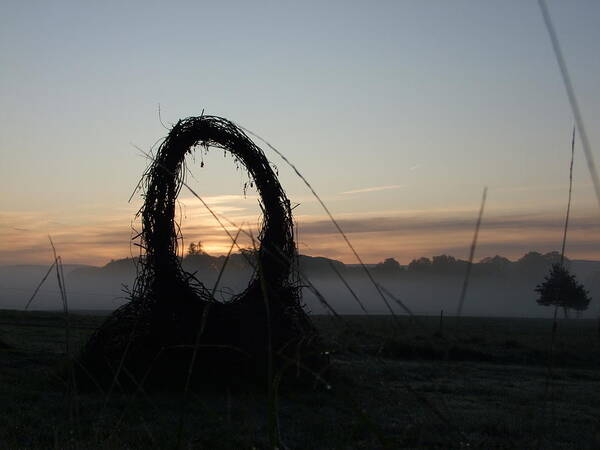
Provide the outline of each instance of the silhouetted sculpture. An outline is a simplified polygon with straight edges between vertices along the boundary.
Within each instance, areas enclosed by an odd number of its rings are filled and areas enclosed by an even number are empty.
[[[262,150],[253,143],[245,133],[228,120],[213,116],[200,116],[179,121],[172,129],[160,147],[155,159],[143,177],[145,203],[140,211],[142,222],[140,269],[131,296],[131,301],[114,312],[90,339],[79,358],[82,368],[82,379],[94,378],[94,382],[104,386],[111,385],[115,379],[123,386],[134,387],[139,384],[168,389],[181,389],[190,375],[193,382],[210,380],[215,382],[236,383],[246,380],[263,380],[291,365],[297,373],[310,373],[321,368],[317,334],[302,306],[298,287],[291,281],[296,257],[290,204]],[[259,193],[265,222],[258,238],[260,244],[254,256],[255,272],[247,288],[227,303],[218,302],[207,287],[183,270],[176,249],[175,201],[183,184],[185,158],[196,146],[221,148],[231,153],[249,173]]]

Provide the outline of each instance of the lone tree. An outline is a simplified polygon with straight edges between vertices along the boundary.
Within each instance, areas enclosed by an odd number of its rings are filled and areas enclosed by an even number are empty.
[[[587,309],[591,299],[588,292],[581,283],[577,282],[576,278],[560,263],[553,264],[549,275],[545,276],[545,281],[537,286],[535,290],[539,295],[537,303],[544,306],[554,306],[562,308],[566,319],[568,316],[568,309],[573,309],[579,312]]]
[[[582,284],[577,282],[574,275],[571,275],[565,265],[565,251],[572,196],[574,155],[575,137],[575,127],[573,127],[571,143],[571,159],[569,173],[569,189],[567,207],[563,235],[561,253],[553,252],[545,255],[546,259],[549,256],[559,261],[552,264],[550,274],[545,277],[545,281],[541,284],[537,286],[535,290],[539,295],[537,303],[546,306],[553,305],[557,308],[562,307],[565,318],[568,318],[568,309],[574,309],[579,313],[587,308],[591,300],[589,293]],[[530,256],[537,258],[542,255],[530,253],[521,259],[520,262]],[[554,320],[554,331],[556,328],[556,311],[555,309]]]

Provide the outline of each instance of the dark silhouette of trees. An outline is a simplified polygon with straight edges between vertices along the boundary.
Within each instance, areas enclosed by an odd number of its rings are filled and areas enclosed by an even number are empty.
[[[499,255],[495,255],[494,257],[487,257],[483,258],[480,262],[482,264],[488,264],[501,268],[503,268],[509,265],[510,265],[511,261],[507,258]]]
[[[432,263],[430,259],[426,257],[420,257],[422,258],[415,259],[410,262],[408,266],[408,270],[414,272],[426,272],[430,270],[431,268]]]
[[[401,266],[397,260],[393,258],[386,258],[383,262],[377,263],[374,269],[377,273],[391,274],[397,274],[403,270]]]
[[[564,257],[561,258],[561,254],[555,251],[544,254],[534,251],[532,251],[527,253],[516,262],[516,269],[522,278],[541,278],[546,274],[553,264],[562,264],[568,267],[570,262],[568,258]]]
[[[434,256],[432,259],[432,269],[435,274],[444,275],[451,275],[464,274],[467,265],[467,261],[459,260],[453,257],[448,255],[442,254],[443,255]]]
[[[492,257],[487,257],[483,258],[480,262],[474,265],[474,273],[478,275],[492,275],[507,276],[509,270],[512,264],[510,260],[506,258],[499,255]]]
[[[579,312],[587,309],[591,299],[588,292],[581,283],[577,282],[575,276],[569,273],[568,269],[559,263],[554,263],[552,267],[550,274],[545,277],[545,281],[537,286],[534,290],[540,295],[536,303],[546,306],[554,306],[562,308],[565,318],[568,317],[568,309],[573,309]]]
[[[197,243],[193,242],[190,243],[188,249],[188,255],[197,255],[204,254],[203,246],[200,240]]]
[[[422,273],[425,272],[437,275],[450,275],[463,274],[467,264],[467,261],[460,260],[448,255],[443,254],[441,255],[433,256],[432,259],[422,257],[418,259],[412,260],[408,267],[408,271],[413,272],[418,272]]]

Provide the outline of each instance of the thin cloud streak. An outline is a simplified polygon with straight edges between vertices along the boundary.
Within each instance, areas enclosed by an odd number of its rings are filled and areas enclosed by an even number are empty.
[[[405,187],[402,185],[386,185],[382,186],[377,186],[359,189],[341,192],[343,193],[340,194],[347,195],[363,193],[377,192],[381,191],[399,189]]]
[[[337,220],[344,231],[348,233],[399,232],[414,232],[419,233],[424,231],[435,232],[443,232],[460,231],[472,228],[475,222],[472,217],[429,217],[411,216],[407,217],[389,216],[381,216],[351,219],[345,218]],[[562,226],[562,217],[546,214],[524,214],[522,215],[501,216],[485,218],[483,224],[484,229],[551,230],[560,230]],[[306,219],[301,224],[301,234],[322,234],[332,232],[333,227],[329,221],[325,219],[311,221]],[[600,223],[596,217],[579,216],[573,218],[572,230],[591,231],[600,228]]]

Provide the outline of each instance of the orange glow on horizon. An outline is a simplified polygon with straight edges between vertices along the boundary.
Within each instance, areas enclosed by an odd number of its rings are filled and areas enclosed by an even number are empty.
[[[0,264],[47,264],[53,259],[48,239],[50,234],[65,263],[102,265],[111,260],[139,255],[139,249],[130,240],[141,228],[139,221],[132,223],[131,218],[140,205],[134,204],[119,211],[110,210],[99,216],[75,214],[71,217],[49,217],[36,212],[3,213],[0,231]],[[417,257],[447,254],[463,259],[467,257],[473,234],[474,213],[463,210],[440,209],[419,211],[382,211],[354,214],[338,214],[337,219],[364,262],[373,264],[391,256],[404,265]],[[513,260],[532,250],[543,252],[558,250],[561,244],[563,220],[561,213],[518,213],[506,211],[484,216],[475,259],[499,254]],[[348,263],[357,263],[356,258],[325,215],[297,214],[298,230],[297,246],[301,254],[329,257]],[[186,251],[189,243],[200,241],[207,253],[215,255],[227,254],[231,246],[231,239],[197,199],[184,199],[180,220],[183,237],[183,249],[180,242],[179,254]],[[236,234],[238,225],[243,228],[238,243],[239,247],[251,248],[253,244],[247,233],[258,236],[258,206],[255,197],[248,196],[252,202],[244,202],[240,195],[218,195],[204,199],[223,220],[230,234]],[[572,258],[587,259],[600,259],[600,229],[596,216],[574,216],[571,221],[567,245],[567,255]]]

